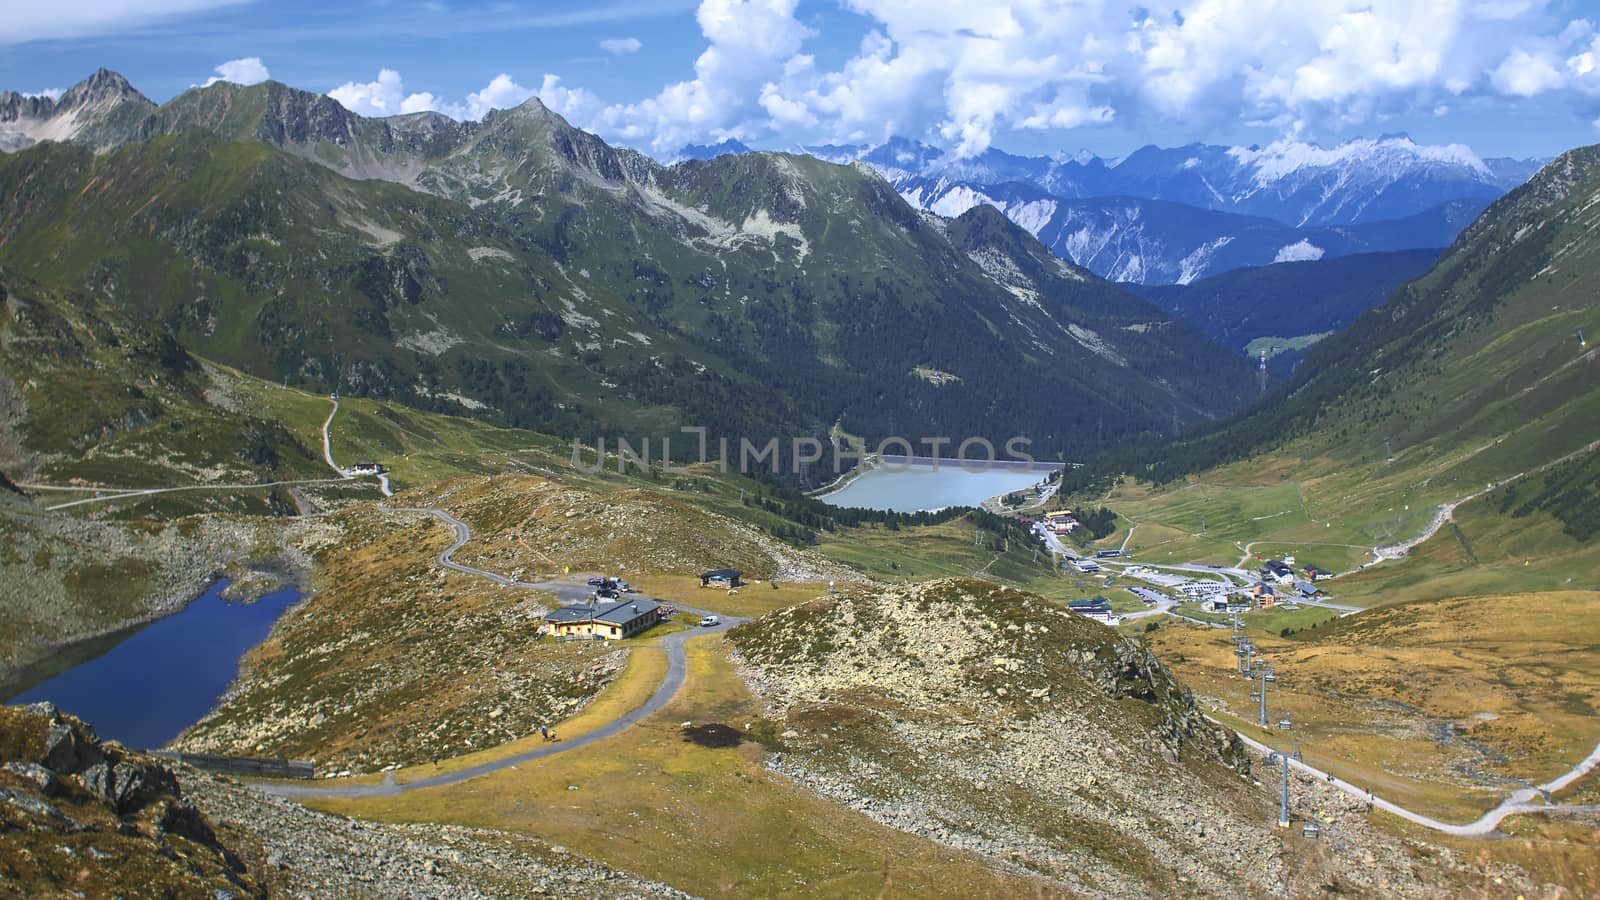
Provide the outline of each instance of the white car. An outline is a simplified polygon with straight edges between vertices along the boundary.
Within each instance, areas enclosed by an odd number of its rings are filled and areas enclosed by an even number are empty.
[[[720,624],[720,617],[716,615],[709,615],[702,618],[700,622],[700,626],[705,627],[713,627]]]

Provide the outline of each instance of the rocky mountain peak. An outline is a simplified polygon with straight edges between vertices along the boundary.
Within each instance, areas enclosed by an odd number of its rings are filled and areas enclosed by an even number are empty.
[[[154,105],[123,76],[102,66],[90,76],[63,93],[56,102],[58,110],[111,101],[130,100],[152,106]]]

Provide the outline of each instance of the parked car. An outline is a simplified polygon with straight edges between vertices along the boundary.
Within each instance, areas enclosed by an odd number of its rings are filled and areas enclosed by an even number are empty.
[[[705,627],[713,627],[720,624],[720,617],[716,615],[709,615],[702,618],[700,622],[700,626]]]
[[[603,586],[606,580],[604,577],[596,577],[588,579],[587,584],[594,587],[599,587]]]

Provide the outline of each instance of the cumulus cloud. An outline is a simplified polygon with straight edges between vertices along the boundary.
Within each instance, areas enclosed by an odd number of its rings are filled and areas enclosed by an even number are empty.
[[[397,70],[381,69],[375,82],[347,82],[326,93],[350,111],[364,116],[379,117],[435,110],[458,120],[479,120],[494,109],[508,109],[519,105],[538,94],[544,96],[546,105],[559,112],[576,116],[591,116],[604,105],[589,92],[564,87],[558,77],[546,74],[538,90],[520,85],[507,73],[498,74],[481,90],[469,93],[461,102],[455,102],[430,92],[406,92],[403,78]]]
[[[33,92],[22,92],[22,96],[32,98],[47,98],[51,100],[57,100],[66,90],[62,88],[47,88],[42,90]]]
[[[642,47],[642,42],[638,39],[633,37],[607,39],[600,41],[599,45],[605,52],[615,55],[624,55],[638,52]]]
[[[229,82],[242,85],[251,85],[270,79],[269,70],[259,57],[247,57],[228,61],[215,66],[213,70],[216,74],[207,80],[201,87],[208,87],[218,82]]]
[[[405,95],[401,76],[396,70],[382,69],[375,81],[366,83],[348,82],[328,91],[328,95],[352,112],[365,116],[386,116],[432,108],[434,100],[431,94]],[[421,108],[406,109],[408,104]]]
[[[824,67],[809,45],[818,35],[797,15],[797,0],[701,0],[695,17],[706,43],[689,76],[637,102],[610,103],[549,73],[531,91],[504,74],[458,103],[400,91],[400,84],[343,85],[334,96],[393,112],[408,103],[471,119],[534,95],[581,127],[659,152],[690,142],[741,140],[876,142],[897,135],[937,141],[962,156],[980,153],[1005,131],[1090,129],[1109,123],[1188,126],[1195,134],[1247,122],[1293,136],[1386,121],[1402,114],[1441,115],[1500,97],[1528,97],[1566,91],[1600,96],[1600,30],[1590,21],[1562,16],[1565,0],[1257,0],[1013,0],[1000,8],[963,0],[840,0],[866,26],[857,46],[839,63]],[[637,50],[636,38],[603,42],[610,53]]]
[[[875,141],[893,134],[940,139],[962,156],[983,151],[1001,130],[1082,128],[1118,121],[1204,125],[1250,121],[1277,127],[1286,134],[1383,120],[1410,109],[1428,115],[1474,96],[1526,96],[1571,89],[1600,94],[1600,42],[1590,21],[1562,19],[1560,0],[1312,0],[1288,5],[1278,0],[1155,0],[1134,6],[1108,0],[1016,0],[999,9],[962,0],[844,0],[845,7],[870,22],[856,52],[833,70],[821,70],[805,45],[815,35],[796,17],[794,0],[702,0],[697,17],[707,44],[689,80],[671,84],[643,102],[605,106],[581,123],[606,135],[668,151],[689,140],[777,137],[806,140]]]

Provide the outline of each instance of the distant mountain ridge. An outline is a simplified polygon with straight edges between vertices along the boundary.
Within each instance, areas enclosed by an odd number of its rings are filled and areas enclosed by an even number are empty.
[[[952,217],[979,203],[993,204],[1061,256],[1110,280],[1142,284],[1185,284],[1237,268],[1352,254],[1443,247],[1491,201],[1526,180],[1542,161],[1481,157],[1462,145],[1422,145],[1401,134],[1355,140],[1329,148],[1290,140],[1249,148],[1196,144],[1176,148],[1144,147],[1121,159],[1105,159],[1086,153],[1027,157],[993,149],[964,160],[934,147],[897,137],[878,145],[814,145],[795,149],[834,162],[862,161],[881,172],[912,205]]]
[[[1268,218],[1213,211],[1180,203],[1125,196],[1064,200],[1017,181],[989,186],[905,177],[895,184],[910,204],[952,217],[978,205],[993,205],[1059,255],[1111,281],[1141,284],[1186,284],[1238,268],[1337,257],[1351,254],[1443,247],[1487,205],[1481,200],[1454,200],[1401,219],[1342,226],[1292,227]]]
[[[1216,211],[1270,218],[1295,227],[1350,225],[1409,217],[1452,200],[1492,200],[1526,180],[1545,161],[1502,158],[1481,159],[1463,145],[1422,145],[1401,134],[1374,139],[1355,139],[1330,148],[1296,141],[1279,141],[1262,148],[1196,144],[1174,148],[1146,146],[1121,159],[1107,159],[1088,154],[1023,157],[992,148],[970,159],[954,158],[933,147],[897,137],[877,146],[851,145],[798,148],[832,161],[864,160],[896,183],[934,179],[985,186],[1017,181],[1064,200],[1119,196],[1169,201]]]

